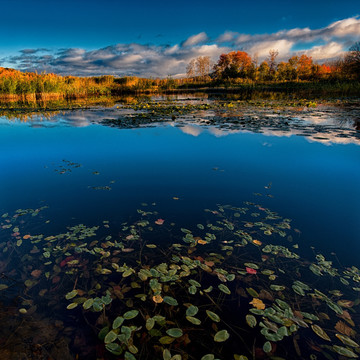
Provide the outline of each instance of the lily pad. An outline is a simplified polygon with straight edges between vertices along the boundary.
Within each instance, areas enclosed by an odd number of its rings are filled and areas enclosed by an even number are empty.
[[[178,304],[177,300],[175,298],[168,296],[164,296],[163,301],[168,304],[173,306],[177,306]]]
[[[217,342],[223,342],[227,340],[230,336],[227,330],[221,330],[217,332],[214,337],[214,341]]]
[[[209,310],[206,310],[206,312],[209,318],[215,322],[220,322],[220,317],[215,313]]]
[[[257,322],[256,318],[252,315],[248,314],[247,316],[246,314],[246,321],[248,325],[252,328],[254,328],[256,326]]]
[[[327,334],[320,326],[316,325],[311,325],[312,330],[320,337],[325,340],[330,341],[331,341],[330,338]]]
[[[166,331],[167,334],[172,337],[175,338],[181,337],[183,335],[183,331],[179,328],[171,328]]]

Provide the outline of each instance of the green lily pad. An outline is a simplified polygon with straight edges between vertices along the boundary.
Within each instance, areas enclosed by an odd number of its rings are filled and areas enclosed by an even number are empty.
[[[190,305],[186,311],[186,315],[189,316],[194,316],[198,313],[199,309],[197,306],[191,305],[191,307]]]
[[[129,320],[135,318],[139,313],[139,311],[137,310],[132,310],[127,312],[123,315],[123,317],[124,319]]]
[[[358,344],[347,336],[340,334],[336,334],[336,337],[340,339],[344,344],[352,347],[359,347],[359,344]]]
[[[146,321],[146,325],[145,325],[147,330],[149,331],[153,328],[155,324],[155,320],[152,318],[148,318]]]
[[[179,328],[172,328],[170,329],[169,329],[165,332],[170,336],[176,338],[181,337],[183,335],[183,331]]]
[[[221,330],[217,332],[214,337],[214,341],[217,342],[223,342],[227,340],[230,336],[227,330]]]
[[[230,295],[231,293],[230,289],[225,285],[223,284],[219,284],[218,287],[220,290],[226,294]]]
[[[341,355],[346,356],[344,357],[354,358],[358,358],[358,355],[356,354],[351,350],[347,348],[335,345],[333,347],[334,351]]]
[[[124,355],[124,359],[127,360],[136,360],[135,356],[129,352],[127,350]]]
[[[172,297],[168,296],[165,296],[163,299],[164,302],[168,304],[173,306],[177,306],[178,304],[177,300]]]
[[[266,353],[270,353],[272,349],[272,346],[270,342],[268,341],[264,343],[263,347],[263,351]]]
[[[209,318],[215,322],[220,322],[220,317],[215,313],[209,310],[206,310],[206,312]]]
[[[87,299],[83,304],[83,308],[86,310],[88,310],[93,305],[94,301],[94,299],[90,298],[91,299]]]
[[[119,316],[113,321],[113,329],[117,329],[118,328],[123,324],[124,320],[124,318]]]
[[[186,318],[187,320],[195,325],[199,325],[201,324],[201,320],[200,320],[197,318],[190,316],[186,316]]]
[[[70,310],[75,308],[79,305],[77,303],[73,302],[74,303],[70,303],[67,307],[68,310]]]
[[[257,322],[256,318],[252,315],[248,314],[247,316],[246,314],[246,321],[248,325],[252,328],[254,328],[256,326]]]
[[[159,341],[160,343],[164,345],[169,344],[170,344],[176,339],[173,337],[168,336],[164,336],[160,338]]]
[[[325,340],[330,341],[330,337],[327,334],[320,326],[316,325],[311,325],[312,330],[320,337]]]
[[[105,341],[105,345],[106,344],[114,342],[117,338],[118,335],[112,330],[105,336],[104,343]]]
[[[65,297],[68,301],[69,300],[75,297],[78,293],[78,291],[76,290],[72,290],[72,291],[66,294]]]
[[[208,354],[204,355],[201,359],[202,360],[214,360],[215,358],[216,357],[212,354]]]
[[[121,355],[122,351],[123,351],[120,345],[112,342],[112,343],[105,344],[105,347],[108,351],[117,356]]]

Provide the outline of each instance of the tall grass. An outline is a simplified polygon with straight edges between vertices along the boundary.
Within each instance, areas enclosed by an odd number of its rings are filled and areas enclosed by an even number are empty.
[[[128,77],[116,78],[112,76],[85,77],[67,76],[62,76],[51,74],[24,73],[14,69],[0,68],[0,98],[7,99],[40,100],[50,100],[60,98],[68,99],[86,97],[144,93],[148,93],[195,90],[210,91],[272,90],[279,91],[295,91],[304,90],[334,93],[354,93],[360,95],[360,82],[340,77],[307,81],[259,81],[248,79],[213,79],[209,77],[199,77],[176,79],[169,77],[165,79],[157,79],[134,77]]]

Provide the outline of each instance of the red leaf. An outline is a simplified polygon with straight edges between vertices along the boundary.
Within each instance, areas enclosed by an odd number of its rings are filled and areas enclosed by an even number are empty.
[[[258,272],[256,270],[248,267],[246,267],[246,272],[250,274],[255,274]]]

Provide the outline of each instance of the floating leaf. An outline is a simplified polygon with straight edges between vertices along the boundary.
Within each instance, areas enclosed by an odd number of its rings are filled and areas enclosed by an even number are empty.
[[[249,294],[250,295],[255,298],[257,298],[259,295],[257,291],[252,288],[246,288],[246,290]]]
[[[152,318],[148,318],[146,321],[146,328],[148,331],[152,329],[153,328],[155,324],[155,320]]]
[[[177,354],[173,356],[170,360],[182,360],[182,356],[179,354]]]
[[[83,304],[83,308],[86,310],[88,309],[93,305],[94,301],[91,297],[90,299],[86,300]]]
[[[212,354],[208,354],[204,355],[201,359],[202,360],[214,360],[215,358],[216,357]]]
[[[258,268],[259,270],[259,266],[257,264],[251,263],[244,263],[245,267],[246,267],[257,270]]]
[[[67,293],[65,296],[66,299],[69,300],[75,297],[78,293],[78,291],[76,290],[72,290],[72,291]]]
[[[179,328],[172,328],[170,329],[169,329],[165,332],[170,336],[176,338],[181,337],[183,335],[183,331]]]
[[[218,332],[217,332],[214,337],[214,341],[217,342],[223,342],[227,340],[230,336],[227,330],[222,330]]]
[[[256,309],[261,310],[265,309],[265,305],[261,299],[255,298],[249,303],[252,304]]]
[[[78,304],[73,302],[74,303],[70,303],[67,307],[68,311],[69,310],[76,308],[78,305]]]
[[[248,325],[252,328],[254,328],[256,326],[257,322],[256,318],[252,315],[248,314],[247,316],[246,314],[246,321]]]
[[[159,341],[160,343],[164,345],[169,344],[170,344],[176,339],[173,337],[168,336],[164,336],[160,338]]]
[[[230,295],[231,293],[230,289],[225,285],[223,284],[219,284],[218,287],[220,290],[226,294]]]
[[[117,338],[118,337],[117,333],[112,330],[105,336],[104,343],[105,341],[105,345],[106,344],[114,342]]]
[[[133,354],[129,353],[131,352],[126,351],[124,355],[124,359],[127,360],[136,360],[136,359]]]
[[[206,312],[209,318],[215,322],[220,322],[220,317],[215,313],[209,310],[206,310]]]
[[[204,240],[200,239],[197,241],[198,244],[203,245],[207,244],[208,242]]]
[[[277,291],[281,291],[285,290],[286,287],[285,286],[272,284],[273,285],[270,285],[271,290]]]
[[[266,353],[270,353],[272,350],[272,346],[270,342],[268,341],[264,343],[263,347],[263,351]]]
[[[163,299],[164,302],[168,304],[173,306],[177,306],[178,304],[177,300],[172,297],[168,296],[165,296]]]
[[[123,315],[123,317],[124,319],[129,320],[135,318],[139,313],[139,311],[137,310],[132,310],[127,312]]]
[[[329,308],[330,308],[335,312],[340,315],[343,313],[343,309],[340,306],[333,302],[329,300],[325,302],[327,303],[327,304]]]
[[[186,315],[189,316],[195,316],[198,312],[199,310],[197,306],[191,305],[191,307],[190,305],[186,311]]]
[[[256,270],[252,268],[246,267],[246,272],[250,274],[257,274],[257,270]]]
[[[196,294],[197,291],[197,287],[196,287],[192,285],[192,287],[191,285],[188,289],[189,293],[193,295]]]
[[[330,341],[330,339],[326,332],[319,326],[317,325],[311,325],[312,330],[320,337],[325,340]]]
[[[200,320],[197,318],[190,316],[186,316],[186,319],[190,322],[196,325],[200,325],[201,324],[201,320]]]
[[[124,318],[119,316],[113,321],[113,329],[117,329],[118,328],[123,324],[124,320]]]
[[[335,326],[335,329],[341,333],[345,335],[350,336],[353,334],[354,330],[347,325],[342,321],[338,321]]]
[[[338,334],[334,335],[341,340],[344,344],[352,347],[359,347],[359,345],[354,341],[348,337],[344,335]]]
[[[163,360],[170,360],[172,356],[171,355],[170,351],[168,349],[164,349],[163,354]]]
[[[4,284],[0,284],[0,290],[3,290],[8,288],[8,285]]]
[[[112,342],[105,345],[105,348],[110,352],[113,354],[118,356],[121,355],[122,351],[123,351],[120,345]]]
[[[356,354],[352,351],[346,348],[340,346],[334,345],[333,347],[334,351],[335,351],[339,354],[347,357],[354,358],[358,358],[358,355]]]

